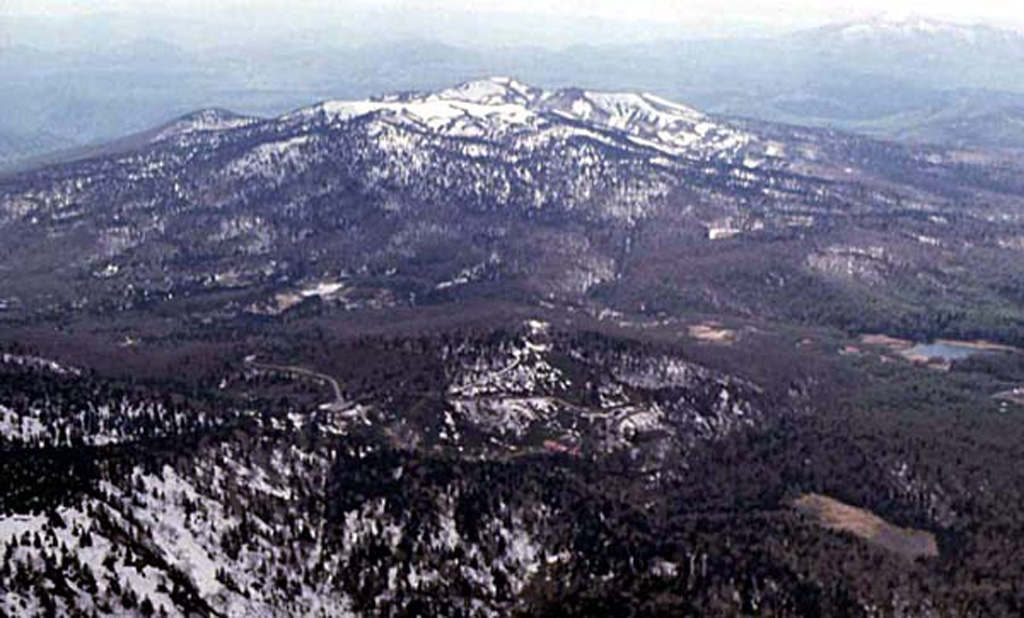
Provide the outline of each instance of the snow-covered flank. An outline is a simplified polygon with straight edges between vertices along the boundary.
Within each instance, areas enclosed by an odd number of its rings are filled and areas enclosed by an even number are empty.
[[[460,137],[491,139],[508,135],[532,134],[569,136],[578,135],[601,141],[603,133],[613,132],[629,147],[653,149],[672,156],[709,156],[717,158],[737,158],[744,149],[756,141],[752,135],[712,120],[700,112],[649,93],[620,93],[587,91],[576,89],[545,91],[508,78],[491,78],[466,83],[433,93],[409,93],[364,101],[331,101],[287,115],[285,121],[304,122],[323,117],[335,122],[344,122],[372,115],[431,132]]]
[[[704,153],[734,154],[753,141],[753,136],[712,121],[701,112],[648,93],[610,93],[569,89],[546,95],[540,104],[541,108],[571,119],[625,133],[637,144],[663,150],[671,154],[685,154],[697,151]]]
[[[319,455],[292,447],[257,447],[258,457],[236,445],[222,445],[208,458],[196,460],[191,470],[183,471],[167,465],[153,473],[137,467],[123,482],[102,484],[112,504],[131,505],[130,519],[124,522],[126,529],[165,561],[185,575],[203,601],[225,615],[352,615],[347,597],[321,579],[314,581],[310,573],[337,569],[338,557],[323,551],[323,527],[308,519],[300,501],[309,491],[322,489],[328,461]],[[265,505],[259,509],[245,507],[256,504]]]
[[[0,615],[45,615],[44,607],[51,604],[57,615],[75,615],[110,614],[113,607],[122,615],[137,615],[129,609],[152,610],[163,615],[178,614],[169,593],[173,586],[166,572],[136,559],[134,552],[125,546],[118,532],[122,530],[117,524],[123,521],[121,515],[101,502],[90,498],[79,506],[57,508],[45,515],[11,515],[0,518],[0,543],[7,546],[6,566],[13,572],[43,573],[58,569],[72,594],[63,595],[9,582],[0,582]]]
[[[340,569],[339,552],[324,549],[325,526],[318,510],[310,511],[309,497],[324,490],[330,454],[298,448],[290,444],[262,442],[213,445],[202,456],[173,465],[136,466],[99,483],[97,490],[73,505],[55,508],[43,515],[0,514],[0,550],[5,551],[5,569],[0,569],[0,615],[104,615],[353,616],[348,596],[330,578]],[[48,574],[60,571],[67,593],[47,584]],[[56,602],[56,612],[39,609]],[[193,611],[206,605],[210,611]]]
[[[137,469],[132,481],[140,488],[146,489],[139,496],[145,504],[133,513],[148,528],[156,547],[182,569],[187,574],[203,596],[209,598],[221,592],[224,586],[216,579],[217,565],[214,559],[204,548],[205,544],[187,524],[193,518],[213,517],[218,519],[211,528],[224,527],[232,522],[218,511],[206,513],[206,505],[191,484],[178,476],[172,468],[165,466],[159,476],[144,475]],[[186,512],[185,504],[195,504],[196,513]],[[118,494],[118,487],[108,486],[108,491]],[[211,507],[220,507],[210,502]]]

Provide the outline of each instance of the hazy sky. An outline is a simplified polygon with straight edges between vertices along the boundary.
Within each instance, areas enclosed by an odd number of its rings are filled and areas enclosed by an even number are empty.
[[[1024,4],[1014,0],[860,0],[851,8],[848,0],[353,0],[0,0],[0,35],[24,44],[26,38],[52,39],[41,44],[75,39],[75,24],[89,20],[93,30],[106,19],[114,36],[159,36],[186,39],[185,43],[231,43],[243,38],[265,38],[289,33],[314,31],[325,37],[335,32],[339,42],[359,43],[382,39],[408,37],[435,38],[458,44],[515,44],[560,45],[776,32],[813,26],[824,23],[893,12],[968,23],[982,22],[1006,28],[1024,29]],[[65,30],[33,30],[24,24],[26,18],[63,22]]]

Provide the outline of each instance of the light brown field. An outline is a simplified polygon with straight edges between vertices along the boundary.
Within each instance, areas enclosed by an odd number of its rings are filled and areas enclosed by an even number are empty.
[[[869,543],[912,559],[923,557],[935,557],[939,555],[937,543],[933,534],[929,532],[895,526],[867,510],[852,506],[821,494],[806,494],[793,502],[793,506],[799,511],[815,519],[817,523],[830,530],[849,533]]]
[[[963,341],[943,339],[937,339],[936,343],[941,344],[975,349],[983,351],[995,351],[1012,352],[1017,350],[1017,348],[982,340],[968,341]]]
[[[927,355],[910,353],[909,351],[900,352],[900,356],[906,360],[917,365],[924,366],[930,369],[942,372],[947,372],[951,370],[952,366],[951,362],[936,359]]]
[[[892,350],[901,350],[913,347],[914,343],[910,341],[879,334],[867,334],[861,336],[862,343],[869,345],[880,346],[888,348]]]

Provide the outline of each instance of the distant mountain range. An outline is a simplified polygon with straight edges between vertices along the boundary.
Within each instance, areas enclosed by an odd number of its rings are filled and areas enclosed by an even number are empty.
[[[496,50],[463,49],[424,40],[400,44],[312,50],[284,43],[270,50],[225,49],[212,53],[194,53],[158,40],[143,40],[107,49],[42,52],[23,47],[5,49],[0,56],[0,74],[5,84],[5,112],[0,131],[23,135],[44,131],[74,145],[104,141],[154,126],[163,120],[201,108],[224,107],[248,114],[274,115],[328,98],[362,98],[400,89],[431,89],[489,74],[504,74],[553,88],[575,84],[601,90],[642,90],[690,103],[710,113],[843,129],[884,137],[908,138],[967,146],[1022,146],[1011,111],[1024,105],[1024,38],[1019,33],[982,26],[962,26],[920,19],[878,19],[829,26],[775,38],[677,41],[625,46],[579,46],[562,50],[511,48]],[[7,148],[6,160],[36,154],[37,148]],[[986,118],[977,138],[967,129],[980,115]]]

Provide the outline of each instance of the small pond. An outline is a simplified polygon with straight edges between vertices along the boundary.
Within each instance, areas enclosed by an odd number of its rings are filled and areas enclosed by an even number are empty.
[[[943,342],[939,343],[919,344],[905,351],[904,354],[909,357],[922,357],[947,361],[952,361],[961,360],[984,352],[986,351],[975,346],[961,345]]]

